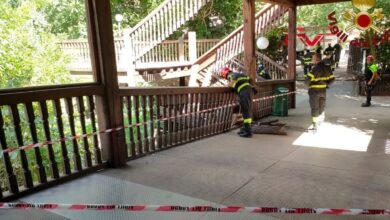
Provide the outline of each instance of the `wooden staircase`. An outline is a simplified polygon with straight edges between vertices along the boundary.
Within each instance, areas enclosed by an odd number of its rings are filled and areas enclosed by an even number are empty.
[[[224,80],[220,79],[216,73],[224,66],[243,52],[243,24],[232,33],[222,40],[196,61],[193,65],[198,65],[198,74],[192,74],[191,77],[190,82],[197,82],[197,85],[189,85],[192,86],[200,86],[205,87],[212,86],[225,85]],[[277,24],[283,21],[283,17],[288,10],[286,6],[268,4],[259,12],[255,16],[256,22],[255,26],[256,38],[267,33]],[[269,65],[280,66],[276,62],[272,62],[269,58],[264,55],[260,55],[265,60],[267,60]],[[274,67],[276,69],[283,67]]]

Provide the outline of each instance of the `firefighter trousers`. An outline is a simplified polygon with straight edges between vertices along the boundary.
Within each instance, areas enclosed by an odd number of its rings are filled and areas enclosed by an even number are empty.
[[[309,91],[309,101],[311,109],[311,115],[313,119],[313,122],[316,122],[315,119],[324,112],[326,99],[326,89],[316,89],[310,88]]]
[[[252,90],[251,86],[247,86],[243,88],[238,95],[239,99],[239,102],[243,118],[244,118],[244,123],[251,124],[252,122]]]

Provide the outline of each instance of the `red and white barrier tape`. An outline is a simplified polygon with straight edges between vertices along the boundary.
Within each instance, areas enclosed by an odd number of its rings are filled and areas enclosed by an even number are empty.
[[[140,205],[118,204],[70,204],[48,203],[0,203],[0,209],[35,209],[56,210],[60,209],[65,210],[79,211],[83,210],[106,211],[116,210],[133,211],[171,212],[209,212],[232,213],[269,213],[292,214],[306,214],[329,215],[390,215],[390,209],[346,209],[324,208],[289,208],[267,207],[252,207],[230,206],[222,206],[218,207],[210,206],[188,206],[166,205]]]
[[[46,141],[39,143],[30,144],[18,147],[9,147],[3,150],[0,150],[0,154],[8,153],[10,154],[22,150],[28,150],[34,148],[36,148],[63,142],[75,140],[96,135],[105,133],[109,133],[119,131],[126,128],[136,127],[148,124],[152,121],[145,121],[147,122],[142,122],[134,124],[122,126],[120,127],[103,130],[90,133],[61,138],[57,140],[50,141]],[[207,109],[189,113],[182,114],[175,116],[163,118],[159,118],[155,120],[155,122],[160,121],[165,121],[169,120],[183,117],[207,112],[225,108],[228,107],[238,106],[237,102],[232,104],[229,104],[222,106]],[[275,95],[254,99],[253,102],[256,102],[264,100],[272,99],[277,97],[284,96],[296,93],[296,91]]]

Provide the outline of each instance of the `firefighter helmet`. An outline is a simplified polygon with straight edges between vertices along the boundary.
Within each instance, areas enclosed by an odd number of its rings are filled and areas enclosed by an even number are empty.
[[[374,56],[372,55],[368,55],[367,57],[367,61],[369,61],[373,62],[374,60]]]
[[[229,67],[225,67],[221,69],[220,73],[220,77],[224,78],[222,79],[227,79],[228,75],[231,70],[230,71]]]

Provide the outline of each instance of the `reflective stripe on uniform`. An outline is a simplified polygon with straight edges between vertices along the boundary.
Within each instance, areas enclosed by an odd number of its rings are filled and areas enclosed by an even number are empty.
[[[326,88],[328,86],[325,84],[321,85],[310,85],[309,88],[313,88],[318,89]]]
[[[309,74],[306,74],[310,77],[310,81],[314,82],[319,81],[327,81],[331,79],[335,78],[334,75],[331,75],[327,77],[321,77],[315,78],[314,75],[313,76],[310,72]]]
[[[237,78],[233,84],[233,86],[234,88],[236,84],[240,81],[244,80],[248,80],[251,79],[247,76],[245,77],[241,77]]]
[[[375,64],[373,64],[369,66],[369,68],[372,73],[377,72],[377,65]]]
[[[318,117],[312,117],[312,121],[313,123],[317,123],[318,121]]]
[[[247,124],[251,124],[252,122],[252,118],[246,118],[245,120],[244,118],[244,123]]]
[[[250,86],[250,84],[249,83],[245,83],[241,85],[237,88],[237,93],[239,93],[242,89],[243,88],[246,86]]]

